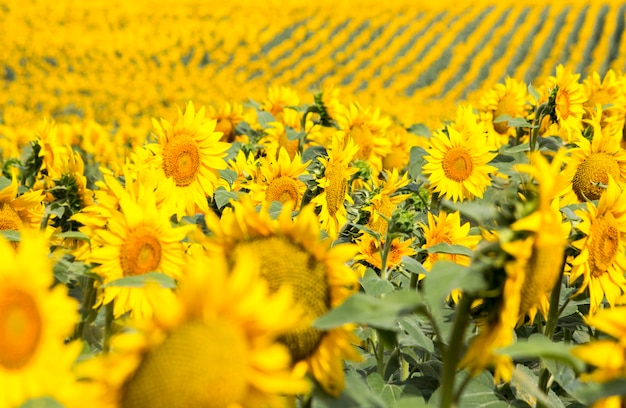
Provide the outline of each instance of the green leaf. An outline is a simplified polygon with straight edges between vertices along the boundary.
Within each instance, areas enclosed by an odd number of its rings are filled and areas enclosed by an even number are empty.
[[[402,397],[402,388],[396,385],[392,384],[386,384],[381,376],[377,373],[373,373],[367,376],[367,382],[370,387],[374,393],[381,397],[381,398],[385,403],[387,407],[391,407],[393,408],[397,407],[398,400]]]
[[[499,353],[508,355],[514,359],[540,358],[556,360],[567,364],[579,372],[585,371],[585,363],[573,356],[570,352],[572,346],[561,343],[556,343],[551,341],[541,334],[535,333],[530,336],[527,341],[519,340],[515,343],[503,349],[499,349]]]
[[[472,257],[474,253],[471,249],[461,245],[452,245],[445,242],[440,243],[435,245],[431,247],[427,248],[427,250],[430,254],[437,253],[453,254],[460,255],[464,255],[470,257]]]
[[[417,146],[413,146],[410,151],[410,159],[408,169],[408,173],[410,178],[414,180],[421,174],[423,163],[424,165],[424,157],[428,153],[421,147]]]
[[[554,378],[555,381],[569,394],[575,397],[577,393],[583,384],[576,376],[574,370],[570,366],[554,360],[544,359],[543,361],[546,366]]]
[[[538,90],[531,84],[529,84],[527,88],[528,90],[529,95],[534,99],[536,105],[537,104],[538,104],[541,97],[541,96]]]
[[[414,124],[410,126],[407,130],[408,132],[419,136],[430,137],[432,136],[432,133],[430,129],[424,124],[418,123],[419,124]]]
[[[0,235],[4,236],[5,239],[10,242],[20,242],[21,238],[20,237],[20,233],[19,231],[9,230],[0,230]]]
[[[238,200],[239,196],[236,192],[228,191],[222,187],[218,187],[215,191],[214,196],[215,201],[219,209],[222,208],[228,204],[230,200]]]
[[[314,387],[312,408],[334,408],[357,407],[380,408],[386,408],[385,402],[376,394],[368,386],[366,382],[361,375],[349,369],[345,376],[345,390],[336,398],[332,397],[326,394],[317,387]]]
[[[540,402],[545,406],[557,408],[565,408],[562,402],[552,390],[547,397],[544,392],[539,389],[538,384],[539,380],[536,374],[532,372],[529,368],[521,364],[517,364],[512,376],[511,387],[514,393],[517,398],[527,402],[534,400]]]
[[[176,287],[176,283],[174,279],[169,276],[159,272],[150,272],[145,274],[121,278],[105,284],[101,286],[104,288],[109,287],[144,287],[152,283],[157,283],[160,287],[165,288],[172,289]]]
[[[60,233],[54,235],[55,237],[63,239],[74,239],[81,240],[86,242],[90,242],[90,237],[87,235],[79,231],[68,231]]]
[[[396,291],[386,295],[383,299],[375,298],[366,294],[361,293],[357,293],[348,298],[339,306],[335,308],[325,315],[317,319],[313,324],[314,327],[324,330],[340,326],[347,323],[356,323],[382,329],[395,330],[399,330],[397,319],[402,316],[412,312],[422,304],[420,296],[417,292],[405,291]]]
[[[3,176],[0,176],[0,190],[2,190],[9,186],[11,183],[11,179],[8,178]]]
[[[493,120],[494,124],[495,123],[509,122],[506,124],[510,127],[523,127],[530,128],[535,127],[525,119],[520,117],[513,118],[509,115],[503,114],[505,115],[500,115]]]
[[[416,274],[420,274],[424,275],[428,274],[428,272],[421,262],[419,262],[413,258],[405,256],[403,256],[402,259],[402,264],[406,270],[412,273]]]
[[[458,407],[481,408],[485,407],[490,408],[495,408],[512,407],[512,405],[498,398],[493,384],[493,380],[488,384],[479,377],[471,379],[460,398]],[[441,396],[441,387],[432,394],[429,404],[438,407]],[[467,376],[467,372],[459,372],[455,378],[455,382],[459,382]]]
[[[263,111],[257,111],[257,120],[260,125],[264,128],[268,127],[270,123],[275,122],[276,122],[276,120],[273,115],[269,112]]]
[[[221,178],[228,182],[229,185],[232,185],[236,180],[238,176],[236,172],[234,170],[230,169],[220,169],[219,172]]]
[[[434,353],[434,345],[432,339],[427,336],[420,325],[419,320],[415,315],[410,316],[400,317],[398,320],[400,326],[405,333],[399,337],[399,343],[403,346],[417,347],[430,353]]]
[[[64,408],[64,405],[63,405],[53,398],[49,397],[43,397],[41,398],[31,399],[26,401],[26,402],[19,406],[19,408]]]
[[[624,395],[624,390],[626,390],[626,378],[622,378],[603,383],[592,383],[586,384],[577,390],[575,393],[576,398],[585,403],[590,405],[602,398],[617,395]]]
[[[287,139],[291,141],[296,140],[298,140],[304,138],[305,134],[305,132],[299,131],[297,131],[290,127],[286,127],[286,131]]]
[[[450,261],[444,260],[436,261],[431,270],[423,281],[423,289],[424,297],[431,308],[431,313],[439,315],[443,312],[442,307],[446,298],[453,290],[458,289],[464,291],[474,292],[484,288],[485,284],[482,274],[477,270],[462,266]]]
[[[367,268],[362,279],[361,280],[361,284],[366,293],[367,294],[374,297],[379,297],[382,295],[392,292],[395,289],[392,283],[386,280],[381,279],[375,271],[371,268]]]

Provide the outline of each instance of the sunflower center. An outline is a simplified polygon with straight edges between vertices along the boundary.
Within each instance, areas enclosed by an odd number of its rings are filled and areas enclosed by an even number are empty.
[[[600,198],[605,189],[600,184],[608,185],[608,175],[617,180],[620,174],[619,165],[612,154],[602,152],[590,154],[585,160],[578,165],[572,181],[572,187],[579,201],[595,200]]]
[[[245,335],[229,322],[218,320],[209,323],[189,322],[177,328],[154,350],[147,354],[131,379],[124,386],[121,408],[150,407],[190,407],[219,408],[237,405],[245,398],[247,390],[248,353],[249,347]]]
[[[7,202],[2,202],[0,205],[0,230],[13,230],[17,231],[21,229],[23,223],[21,219],[14,208]]]
[[[10,370],[18,370],[27,364],[36,352],[42,333],[42,322],[40,313],[34,301],[30,295],[18,289],[6,290],[0,293],[0,367]]]
[[[234,142],[235,138],[235,127],[231,120],[227,118],[222,118],[217,121],[215,132],[220,132],[223,134],[220,141],[230,143]]]
[[[445,153],[442,161],[442,165],[445,176],[449,179],[458,182],[466,181],[472,173],[473,167],[472,158],[466,149],[462,147],[453,147]]]
[[[591,274],[595,277],[599,277],[609,269],[613,262],[618,252],[619,244],[619,232],[616,220],[611,213],[608,213],[595,219],[591,227],[590,240],[588,249],[589,251],[589,263],[591,267]]]
[[[350,136],[353,140],[355,144],[359,146],[359,149],[355,155],[354,160],[368,160],[372,153],[374,148],[373,143],[373,137],[372,133],[369,128],[363,125],[358,125],[350,129]]]
[[[274,201],[278,201],[283,204],[287,202],[293,202],[298,204],[300,200],[300,194],[298,190],[298,182],[291,177],[281,176],[271,181],[266,191],[266,200],[270,202]]]
[[[342,167],[338,164],[332,164],[327,169],[325,174],[330,184],[326,188],[326,200],[329,214],[332,218],[344,203],[347,190],[347,181],[343,174]]]
[[[283,237],[272,236],[239,243],[232,256],[236,259],[244,248],[251,249],[261,261],[261,274],[267,282],[271,291],[276,291],[285,285],[292,288],[295,303],[303,310],[305,321],[311,321],[327,313],[330,307],[330,290],[326,275],[326,268],[324,264],[315,259],[313,255],[300,246]],[[293,361],[300,361],[310,356],[316,349],[325,334],[321,331],[307,326],[300,329],[289,331],[278,339],[289,348]]]
[[[200,155],[198,147],[191,137],[184,135],[178,135],[177,137],[169,141],[163,149],[163,168],[166,176],[173,178],[177,186],[182,187],[187,186],[194,181],[200,168]]]
[[[135,230],[129,234],[125,242],[121,247],[120,252],[120,261],[122,270],[125,276],[131,276],[140,275],[157,270],[160,264],[161,256],[161,245],[157,237],[149,231]]]

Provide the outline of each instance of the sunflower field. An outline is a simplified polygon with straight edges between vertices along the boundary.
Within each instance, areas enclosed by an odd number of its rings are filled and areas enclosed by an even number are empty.
[[[0,0],[0,390],[0,408],[167,407],[245,408],[596,407],[626,407],[626,6],[618,0],[477,0],[470,2],[379,1],[123,0]]]

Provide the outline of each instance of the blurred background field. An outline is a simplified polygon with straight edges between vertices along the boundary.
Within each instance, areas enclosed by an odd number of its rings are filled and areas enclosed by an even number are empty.
[[[562,62],[583,75],[596,71],[602,76],[610,68],[622,73],[626,68],[626,52],[622,52],[626,4],[620,1],[574,0],[551,2],[530,0],[423,1],[263,1],[239,0],[223,2],[190,0],[178,1],[71,1],[0,1],[0,85],[0,119],[5,137],[28,139],[28,130],[43,117],[51,116],[58,122],[90,119],[108,128],[121,129],[142,139],[151,128],[150,117],[168,116],[173,105],[183,106],[187,101],[217,106],[226,101],[264,100],[270,86],[290,86],[298,92],[300,103],[312,103],[312,93],[330,84],[340,87],[342,101],[376,106],[402,124],[424,123],[432,127],[454,114],[453,103],[469,101],[509,75],[529,83],[542,83]]]

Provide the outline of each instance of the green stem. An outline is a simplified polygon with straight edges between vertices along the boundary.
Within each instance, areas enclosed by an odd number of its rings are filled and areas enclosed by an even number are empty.
[[[410,284],[410,289],[413,291],[417,290],[418,278],[418,274],[414,273],[411,273],[409,286]]]
[[[551,293],[549,310],[548,312],[548,316],[544,330],[544,334],[548,339],[552,340],[561,308],[560,310],[559,305],[563,274],[562,271]],[[542,367],[540,373],[538,387],[547,395],[548,393],[551,374],[545,365],[542,363]],[[539,400],[536,407],[540,408],[545,406]],[[561,270],[563,270],[562,266]]]
[[[111,302],[106,305],[105,310],[106,314],[105,315],[105,323],[104,332],[103,349],[104,353],[108,353],[110,346],[110,339],[114,332],[113,325],[114,321],[113,306],[113,302]]]
[[[461,299],[457,309],[453,328],[444,357],[444,362],[442,378],[441,393],[440,408],[456,407],[457,401],[460,395],[454,395],[454,385],[457,368],[463,344],[464,334],[469,321],[469,313],[471,304],[474,298],[464,294]]]
[[[544,111],[547,106],[546,103],[538,106],[535,113],[535,117],[533,123],[533,128],[531,133],[529,142],[530,152],[534,152],[536,149],[537,141],[539,132],[543,118],[545,115]]]
[[[377,365],[377,370],[379,375],[383,378],[384,378],[384,370],[385,366],[384,361],[384,347],[385,349],[383,342],[379,336],[378,341],[378,349],[376,353]]]
[[[83,301],[81,305],[81,319],[76,328],[74,336],[75,339],[83,339],[87,327],[88,319],[91,313],[96,300],[97,291],[94,285],[95,281],[93,278],[87,277],[83,277],[84,286],[83,287]]]

